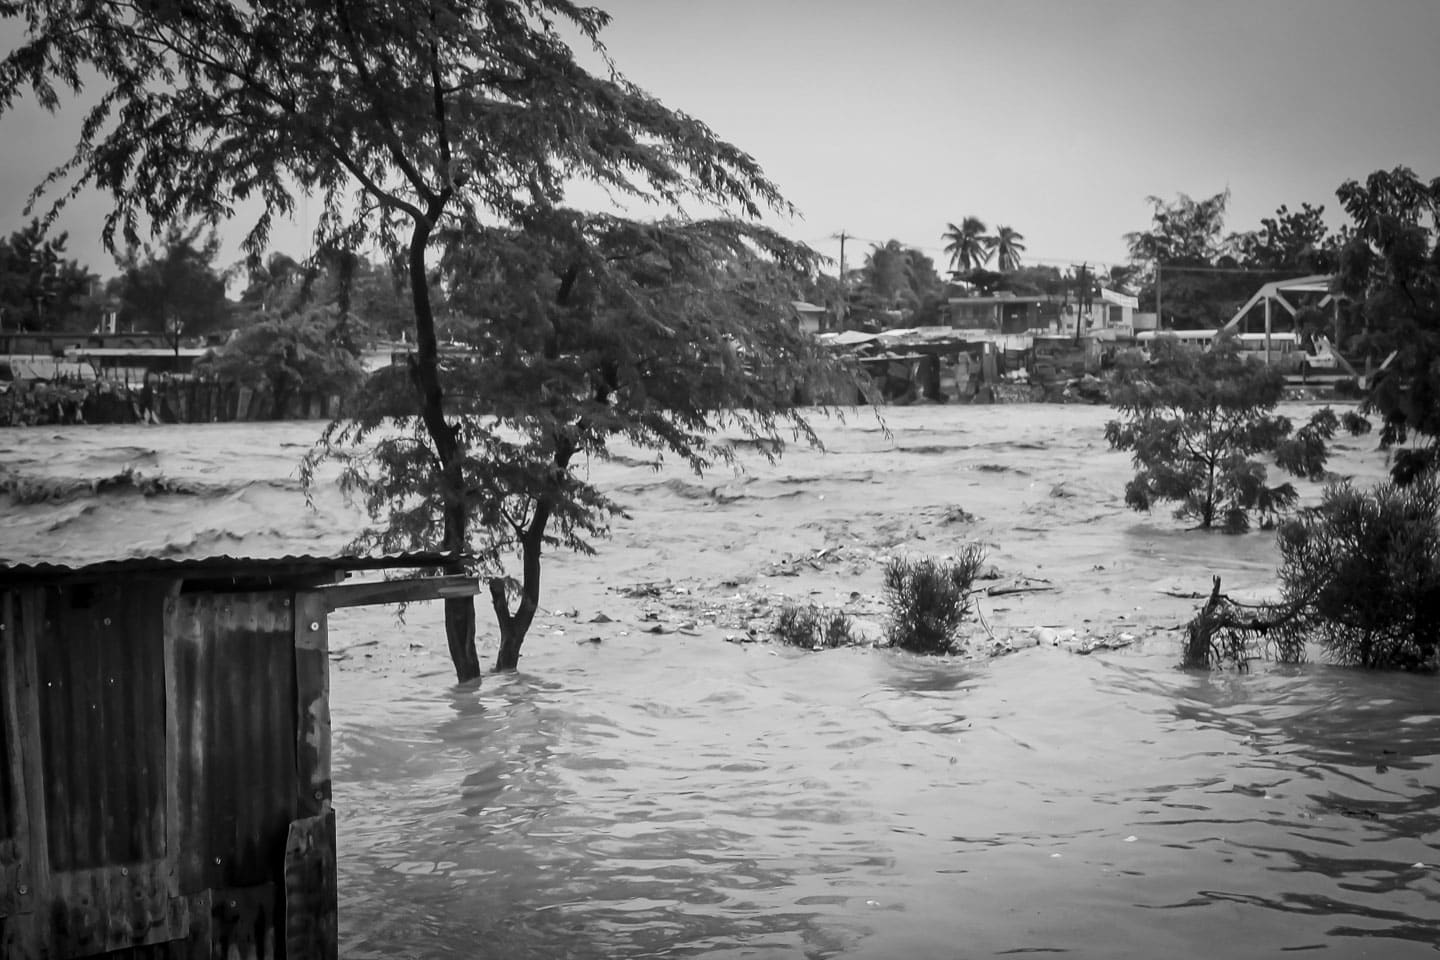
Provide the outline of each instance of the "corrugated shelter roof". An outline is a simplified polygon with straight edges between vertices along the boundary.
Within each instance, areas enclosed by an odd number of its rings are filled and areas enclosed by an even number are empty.
[[[200,577],[278,578],[298,575],[400,569],[421,569],[442,567],[453,559],[453,555],[439,552],[413,552],[385,555],[363,556],[328,555],[294,555],[273,557],[217,556],[189,558],[139,557],[75,564],[45,562],[25,563],[0,562],[0,583],[28,582],[64,579],[75,577],[156,575],[177,574]]]

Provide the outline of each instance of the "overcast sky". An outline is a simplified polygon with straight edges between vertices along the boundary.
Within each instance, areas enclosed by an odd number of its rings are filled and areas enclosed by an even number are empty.
[[[969,214],[1024,234],[1028,261],[1113,263],[1125,260],[1124,233],[1149,225],[1148,195],[1202,197],[1230,188],[1229,230],[1253,229],[1280,204],[1323,203],[1333,226],[1341,222],[1333,190],[1344,180],[1405,163],[1426,179],[1440,175],[1440,129],[1434,100],[1440,88],[1440,0],[890,0],[598,0],[615,18],[604,39],[620,70],[672,107],[692,114],[756,157],[804,216],[781,228],[834,258],[841,230],[858,239],[846,246],[851,264],[873,243],[893,238],[927,251],[943,270],[941,232]],[[75,125],[25,105],[0,118],[0,231],[21,227],[24,198],[51,165],[69,156]],[[115,269],[97,240],[104,201],[88,195],[63,218],[71,255],[105,277]],[[305,255],[313,203],[274,242],[288,254]],[[238,225],[224,255],[238,260]]]

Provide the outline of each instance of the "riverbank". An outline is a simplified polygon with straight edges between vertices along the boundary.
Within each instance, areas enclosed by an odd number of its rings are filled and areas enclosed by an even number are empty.
[[[267,391],[209,379],[161,377],[148,379],[138,386],[105,380],[13,381],[0,382],[0,427],[84,424],[165,424],[327,419],[339,412],[340,398],[302,391],[278,398]]]

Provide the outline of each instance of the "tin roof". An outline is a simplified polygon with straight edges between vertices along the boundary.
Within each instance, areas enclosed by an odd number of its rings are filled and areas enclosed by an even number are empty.
[[[205,578],[284,578],[330,573],[368,571],[384,569],[420,569],[441,567],[452,560],[453,555],[439,552],[413,552],[386,555],[364,556],[329,555],[292,555],[273,557],[228,556],[222,555],[193,558],[140,557],[73,564],[48,562],[12,563],[0,559],[0,583],[65,579],[77,576],[121,576],[174,575]]]

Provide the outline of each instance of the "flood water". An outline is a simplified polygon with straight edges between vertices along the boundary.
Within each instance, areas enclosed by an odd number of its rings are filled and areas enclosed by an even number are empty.
[[[1176,580],[1207,590],[1212,572],[1259,587],[1275,564],[1270,534],[1214,537],[1123,508],[1124,459],[1103,449],[1103,409],[1031,407],[897,410],[887,415],[888,435],[862,414],[827,429],[828,454],[803,451],[702,480],[630,461],[595,466],[595,476],[631,506],[598,558],[555,557],[521,671],[457,687],[443,653],[439,608],[339,610],[331,619],[335,800],[339,829],[342,957],[590,958],[594,957],[838,958],[979,957],[1058,953],[1076,957],[1416,957],[1440,951],[1440,705],[1435,678],[1260,663],[1249,673],[1180,671],[1173,627],[1188,604],[1155,589]],[[986,608],[995,632],[1041,625],[1136,632],[1138,643],[1082,657],[1048,645],[1001,657],[927,659],[870,647],[808,654],[765,643],[726,643],[734,628],[704,620],[653,634],[616,587],[659,580],[690,596],[786,589],[822,602],[875,590],[883,551],[942,551],[972,538],[984,541],[1004,574],[1052,577],[1056,591]],[[296,528],[327,549],[354,519],[337,506],[297,507],[293,466],[318,424],[13,432],[0,437],[5,464],[37,476],[105,475],[125,463],[193,483],[134,502],[168,520],[147,535],[232,551]],[[0,555],[22,557],[39,530],[67,557],[120,533],[74,497],[62,504],[7,505]],[[846,564],[787,579],[760,574],[768,559],[845,547]],[[1347,471],[1378,475],[1367,443],[1339,444]],[[975,516],[956,525],[941,514],[959,504]]]
[[[1085,957],[1273,957],[1292,949],[1340,957],[1432,955],[1440,916],[1440,722],[1433,678],[1369,675],[1318,666],[1205,676],[1174,670],[1174,651],[1077,656],[1046,648],[973,666],[866,649],[809,655],[695,639],[660,638],[622,650],[536,647],[523,674],[490,680],[478,690],[447,688],[441,675],[392,681],[342,671],[336,678],[336,802],[341,811],[342,916],[348,956],[587,957],[971,957],[1053,952]]]

